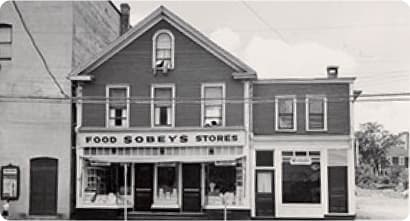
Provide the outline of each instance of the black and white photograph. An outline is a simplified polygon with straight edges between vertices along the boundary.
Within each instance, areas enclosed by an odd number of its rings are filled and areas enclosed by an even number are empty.
[[[202,0],[174,1],[105,0],[95,1],[31,1],[9,0],[0,3],[0,220],[286,220],[406,220],[410,213],[409,195],[410,69],[410,1],[253,1],[249,0],[209,1]]]

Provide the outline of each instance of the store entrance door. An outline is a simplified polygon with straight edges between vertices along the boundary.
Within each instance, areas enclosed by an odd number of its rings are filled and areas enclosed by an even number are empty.
[[[30,161],[30,190],[29,213],[31,215],[55,215],[57,211],[57,183],[58,177],[57,173],[58,169],[58,163],[57,159],[45,158],[35,158]]]
[[[135,198],[134,200],[135,204],[134,209],[137,211],[146,211],[151,209],[151,206],[153,202],[153,164],[136,164],[135,167]]]
[[[201,165],[199,164],[184,164],[182,165],[183,183],[183,187],[182,185],[183,193],[183,211],[195,212],[199,212],[201,209]]]
[[[272,170],[257,170],[256,173],[256,181],[255,196],[256,216],[265,217],[273,217],[275,214],[274,209],[275,205],[274,200],[275,196],[274,192],[274,171]]]

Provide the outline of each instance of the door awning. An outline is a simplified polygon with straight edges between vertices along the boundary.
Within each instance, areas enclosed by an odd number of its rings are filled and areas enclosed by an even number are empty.
[[[82,158],[95,162],[108,163],[145,163],[168,162],[189,162],[191,163],[196,162],[200,163],[201,162],[205,162],[228,161],[234,161],[245,156],[241,154],[242,155],[227,155],[205,156],[148,156],[82,156]]]

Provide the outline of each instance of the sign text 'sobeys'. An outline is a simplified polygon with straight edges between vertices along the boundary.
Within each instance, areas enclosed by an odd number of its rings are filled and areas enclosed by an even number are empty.
[[[112,136],[106,135],[108,136],[86,136],[84,141],[88,144],[112,144],[121,143],[125,144],[160,143],[186,143],[190,142],[203,143],[233,142],[238,141],[238,135],[234,134],[225,134],[221,135],[221,134],[216,135],[208,134],[199,134],[192,137],[184,134],[182,135],[159,135],[153,136],[149,135],[143,136],[135,136],[127,135],[122,137]]]

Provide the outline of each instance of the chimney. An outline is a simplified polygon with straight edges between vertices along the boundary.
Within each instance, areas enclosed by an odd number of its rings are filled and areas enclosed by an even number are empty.
[[[327,77],[330,79],[334,79],[338,77],[338,68],[340,67],[336,66],[328,66],[327,69]]]
[[[130,8],[129,4],[125,3],[121,3],[120,6],[121,15],[120,16],[120,35],[122,35],[126,32],[127,32],[130,26],[129,22],[130,12]]]

